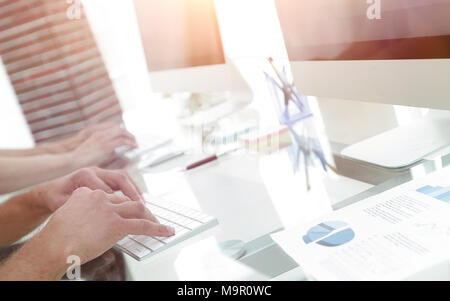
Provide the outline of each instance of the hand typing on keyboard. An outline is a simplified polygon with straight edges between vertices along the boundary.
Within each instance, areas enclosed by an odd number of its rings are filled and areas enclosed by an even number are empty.
[[[82,169],[63,177],[36,187],[31,191],[36,197],[36,201],[52,212],[56,211],[60,207],[65,203],[76,189],[82,187],[87,187],[93,190],[99,189],[108,193],[119,192],[134,201],[143,201],[142,194],[139,188],[128,173],[128,172],[121,170],[112,171],[108,170],[104,170],[96,167],[92,167]]]
[[[175,231],[175,235],[168,237],[157,235],[150,236],[146,235],[129,235],[117,243],[118,248],[122,250],[136,259],[141,260],[164,250],[178,243],[204,231],[218,224],[216,219],[201,212],[164,199],[152,198],[148,196],[143,196],[146,200],[146,206],[159,221],[163,225],[173,228]]]
[[[151,214],[145,207],[142,202],[132,201],[127,197],[109,194],[99,190],[93,191],[88,188],[79,188],[72,195],[65,205],[58,210],[43,230],[34,237],[22,248],[20,252],[25,252],[29,249],[36,256],[41,256],[33,268],[39,269],[40,278],[51,280],[60,279],[65,272],[67,257],[74,255],[81,259],[81,264],[88,262],[99,256],[109,249],[119,240],[128,234],[163,237],[169,237],[174,235],[174,229],[170,227],[155,222],[150,218]],[[48,262],[41,259],[48,257]]]
[[[152,214],[141,199],[141,195],[136,185],[125,172],[115,171],[106,171],[95,168],[84,170],[37,187],[29,192],[19,195],[6,203],[7,206],[0,206],[0,212],[2,216],[0,227],[0,246],[16,240],[54,213],[46,226],[3,264],[0,270],[0,280],[59,280],[68,267],[67,260],[71,257],[79,258],[79,263],[82,264],[92,260],[112,247],[118,241],[129,235],[134,235],[164,239],[174,236],[175,232],[174,228],[167,224],[161,224]],[[119,195],[113,194],[114,190],[121,190],[123,194]]]
[[[85,262],[92,260],[114,245],[113,244],[128,234],[168,237],[172,236],[176,233],[173,228],[155,222],[153,217],[141,202],[132,201],[128,198],[106,193],[101,191],[93,191],[87,188],[83,188],[76,191],[69,202],[54,218],[53,223],[60,224],[61,220],[65,220],[64,224],[67,224],[67,219],[72,220],[77,227],[71,226],[66,228],[62,233],[71,238],[75,237],[79,239],[71,243],[67,242],[66,246],[71,246],[72,254],[77,254]],[[64,225],[56,225],[59,228]],[[50,229],[53,225],[49,224]]]

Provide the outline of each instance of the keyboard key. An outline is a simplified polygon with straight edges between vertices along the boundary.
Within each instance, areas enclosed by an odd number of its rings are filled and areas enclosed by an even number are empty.
[[[183,230],[187,230],[186,228],[181,226],[177,224],[174,224],[173,228],[175,229],[177,235],[179,231]]]
[[[151,237],[147,236],[140,235],[138,236],[133,236],[133,239],[137,241],[154,251],[163,246],[165,244]]]
[[[201,213],[199,217],[198,215],[198,219],[203,223],[207,223],[213,220],[214,218],[205,214]]]
[[[133,241],[131,240],[128,236],[124,238],[118,242],[117,241],[117,245],[121,246],[125,246],[129,243]]]
[[[167,237],[159,237],[157,238],[163,242],[163,243],[167,244],[180,237],[180,235],[173,235],[175,236]]]
[[[168,220],[162,217],[158,216],[157,218],[158,218],[160,223],[164,225],[166,225],[170,222]]]
[[[181,221],[185,219],[185,217],[180,215],[176,215],[173,219],[171,219],[172,222],[176,224],[181,225]]]
[[[197,221],[191,220],[192,221],[187,224],[186,223],[186,227],[188,227],[190,229],[194,229],[203,225],[203,224]]]
[[[118,244],[125,249],[139,258],[143,258],[151,253],[151,250],[137,243],[127,236],[125,239],[121,240]]]
[[[179,224],[184,227],[189,229],[193,229],[192,227],[188,226],[192,221],[193,223],[193,220],[188,218],[183,218],[180,222]]]
[[[200,218],[202,214],[200,212],[196,211],[192,212],[189,216],[190,218],[200,221],[199,218]]]
[[[190,231],[191,231],[191,230],[184,228],[179,229],[176,233],[176,236],[180,236],[184,235]]]

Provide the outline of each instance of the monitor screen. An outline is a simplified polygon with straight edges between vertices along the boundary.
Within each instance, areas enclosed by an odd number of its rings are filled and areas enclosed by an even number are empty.
[[[143,45],[147,59],[148,69],[154,71],[210,65],[224,64],[225,60],[215,8],[214,0],[134,0],[135,7]]]
[[[275,0],[279,18],[290,60],[295,61],[318,60],[387,60],[410,59],[435,59],[450,58],[450,0],[319,0]]]

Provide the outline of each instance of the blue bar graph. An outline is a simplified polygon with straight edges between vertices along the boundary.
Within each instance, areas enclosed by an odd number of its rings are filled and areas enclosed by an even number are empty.
[[[444,202],[449,203],[450,203],[450,186],[446,187],[436,186],[432,186],[428,185],[423,187],[416,190],[418,192]]]

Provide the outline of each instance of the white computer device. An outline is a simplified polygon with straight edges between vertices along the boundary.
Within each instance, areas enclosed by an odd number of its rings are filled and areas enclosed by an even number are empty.
[[[220,105],[190,119],[192,124],[207,123],[247,106],[252,100],[252,94],[246,82],[233,62],[227,58],[223,48],[220,30],[214,0],[173,0],[169,1],[151,0],[134,0],[134,4],[142,42],[147,62],[151,86],[153,91],[167,93],[184,92],[201,93],[210,97],[220,98]]]
[[[323,1],[309,0],[275,0],[277,10],[287,49],[294,79],[300,92],[307,95],[332,99],[353,100],[376,103],[401,105],[446,110],[450,110],[450,0],[369,1],[359,0],[327,0]],[[410,125],[400,127],[350,146],[342,151],[343,156],[390,168],[400,168],[409,166],[419,161],[425,156],[450,145],[450,114],[437,116],[431,115]]]
[[[144,197],[146,201],[146,206],[159,221],[162,224],[170,226],[175,229],[175,235],[171,237],[154,237],[139,235],[131,235],[127,236],[117,243],[116,247],[128,254],[139,261],[146,259],[179,243],[211,228],[218,224],[217,219],[211,216],[201,212],[171,201],[146,195]]]

